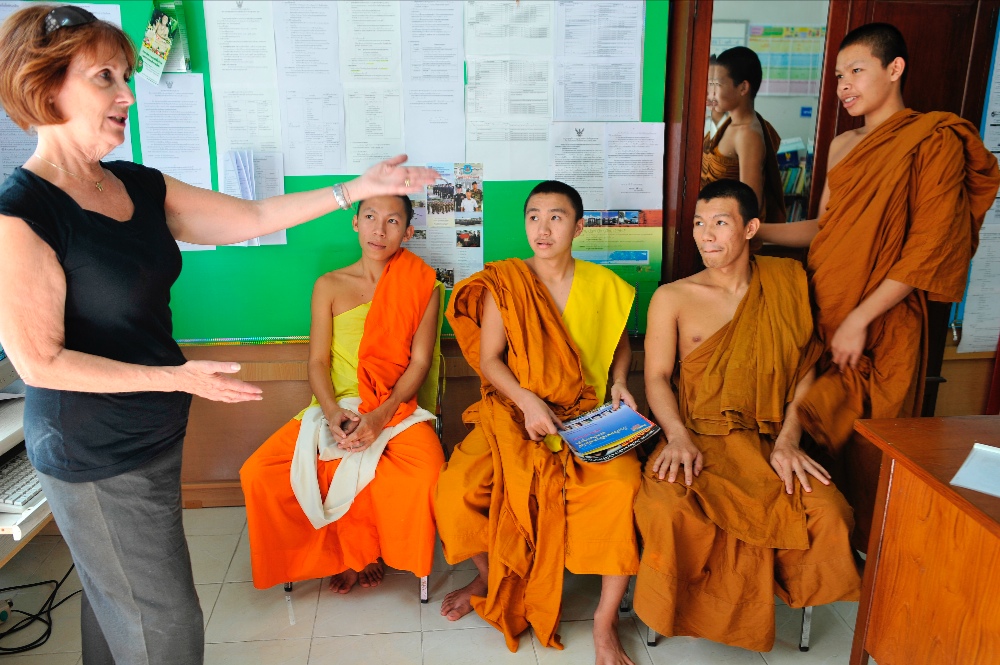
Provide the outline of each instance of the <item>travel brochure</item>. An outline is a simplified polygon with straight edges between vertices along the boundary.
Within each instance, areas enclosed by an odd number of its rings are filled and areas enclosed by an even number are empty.
[[[604,462],[615,458],[658,435],[661,428],[622,402],[617,410],[609,402],[574,419],[564,422],[564,429],[559,433],[574,455],[587,462]]]

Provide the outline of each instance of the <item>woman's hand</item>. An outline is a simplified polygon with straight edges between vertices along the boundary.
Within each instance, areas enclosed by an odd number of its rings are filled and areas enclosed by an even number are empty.
[[[422,191],[424,187],[435,183],[441,177],[436,170],[430,168],[414,166],[401,166],[407,159],[407,155],[402,154],[376,164],[356,179],[344,185],[353,203],[374,196],[407,194]]]
[[[177,390],[195,395],[209,400],[232,403],[248,401],[258,401],[262,399],[261,388],[234,378],[223,375],[239,372],[240,367],[239,363],[196,360],[191,360],[182,365],[168,368],[174,375]]]
[[[357,426],[337,445],[343,450],[354,453],[361,453],[374,443],[391,418],[392,414],[384,415],[378,408],[368,413],[358,416]]]

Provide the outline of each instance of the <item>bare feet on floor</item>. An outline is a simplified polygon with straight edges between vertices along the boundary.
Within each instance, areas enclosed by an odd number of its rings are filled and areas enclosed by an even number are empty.
[[[358,573],[352,569],[348,569],[341,573],[332,576],[329,584],[329,588],[336,593],[345,594],[349,592],[358,581],[359,577]]]
[[[366,566],[358,575],[361,586],[367,588],[378,586],[383,581],[384,569],[380,560]]]
[[[633,661],[626,654],[619,639],[617,618],[610,622],[603,620],[594,619],[594,643],[596,656],[595,661],[597,665],[634,665]]]
[[[448,594],[442,602],[441,615],[452,621],[456,621],[472,611],[471,600],[471,595],[485,596],[487,591],[487,584],[478,574],[469,584]]]

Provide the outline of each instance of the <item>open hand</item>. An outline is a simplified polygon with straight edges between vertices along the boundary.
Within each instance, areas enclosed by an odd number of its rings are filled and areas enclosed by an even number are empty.
[[[805,492],[812,492],[809,475],[826,485],[830,485],[830,476],[829,472],[805,453],[795,444],[789,444],[778,441],[774,447],[770,459],[770,464],[784,484],[787,494],[793,494],[794,481],[797,477]]]
[[[681,467],[684,469],[685,485],[690,486],[703,469],[704,459],[703,454],[691,440],[685,429],[679,434],[667,437],[668,443],[653,462],[652,473],[661,480],[665,479],[671,483],[675,482]]]
[[[412,166],[403,166],[408,156],[403,153],[374,165],[358,178],[347,185],[348,193],[353,201],[357,201],[374,196],[391,195],[400,195],[422,191],[425,186],[434,184],[440,177],[437,171],[426,167]]]
[[[248,401],[258,401],[262,399],[262,391],[259,387],[225,375],[238,372],[241,366],[237,363],[199,360],[191,360],[182,365],[168,368],[173,374],[177,390],[215,401],[234,403]]]

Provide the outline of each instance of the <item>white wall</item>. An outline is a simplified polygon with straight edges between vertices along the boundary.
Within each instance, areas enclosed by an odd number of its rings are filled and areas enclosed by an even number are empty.
[[[829,5],[828,0],[779,0],[759,1],[737,0],[715,0],[712,20],[741,20],[756,24],[783,25],[826,25]],[[800,137],[806,143],[815,136],[818,97],[802,96],[781,97],[775,96],[758,96],[755,103],[756,110],[775,127],[782,139]],[[800,109],[807,106],[812,108],[812,118],[800,118]]]

